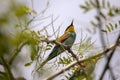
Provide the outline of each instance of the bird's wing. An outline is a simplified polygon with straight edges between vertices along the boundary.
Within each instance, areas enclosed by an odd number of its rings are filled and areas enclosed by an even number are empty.
[[[62,36],[57,39],[58,42],[62,42],[66,40],[69,36],[67,33],[64,33]]]

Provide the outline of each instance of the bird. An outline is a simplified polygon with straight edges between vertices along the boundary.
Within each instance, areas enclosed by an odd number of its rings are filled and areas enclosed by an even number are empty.
[[[55,40],[58,42],[64,45],[69,46],[69,48],[71,48],[76,38],[76,34],[73,24],[73,20],[70,25],[65,29],[67,30],[65,30],[63,35],[57,39]],[[55,45],[55,46],[51,52],[48,56],[40,65],[37,70],[38,70],[43,67],[46,63],[57,56],[65,51],[64,47],[60,45]]]

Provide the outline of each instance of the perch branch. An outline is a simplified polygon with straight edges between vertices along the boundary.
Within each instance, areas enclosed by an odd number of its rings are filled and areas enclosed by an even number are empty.
[[[79,60],[79,62],[80,63],[86,60],[87,60],[97,57],[101,56],[106,53],[110,51],[111,50],[113,50],[116,46],[116,44],[114,44],[112,45],[104,50],[105,51],[102,51],[96,54],[92,55],[88,57],[82,58]],[[78,62],[76,61],[75,61],[70,64],[66,66],[66,67],[59,71],[53,74],[44,80],[50,80],[54,78],[68,70],[72,67],[76,65],[77,63],[78,65]]]
[[[77,60],[68,65],[64,68],[61,70],[57,72],[45,79],[46,80],[50,80],[54,78],[68,70],[72,67],[79,63],[79,64],[86,60],[87,60],[97,57],[101,56],[106,53],[110,51],[111,50],[113,50],[116,46],[116,44],[114,44],[107,48],[103,51],[100,52],[96,54],[85,58],[81,58],[79,61],[76,55],[75,55],[69,47],[69,46],[64,45],[54,40],[49,40],[45,39],[47,40],[40,40],[43,42],[50,43],[54,43],[54,44],[63,46],[68,52],[72,54],[72,56]]]

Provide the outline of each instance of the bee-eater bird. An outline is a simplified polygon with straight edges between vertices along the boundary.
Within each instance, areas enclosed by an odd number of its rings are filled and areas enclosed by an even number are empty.
[[[73,24],[73,20],[72,23],[68,26],[63,35],[56,40],[56,41],[61,43],[61,44],[69,46],[71,48],[75,40],[76,36],[75,30]],[[60,54],[65,51],[64,47],[60,45],[56,45],[51,52],[45,61],[43,61],[37,70],[38,70],[44,66],[48,61],[54,58]]]

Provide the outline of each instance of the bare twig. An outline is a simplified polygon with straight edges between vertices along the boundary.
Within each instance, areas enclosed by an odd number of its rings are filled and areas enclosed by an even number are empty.
[[[60,24],[56,31],[51,36],[54,36],[55,33],[57,33],[57,37],[59,36],[60,28],[63,23]],[[58,32],[58,33],[57,32]]]
[[[53,14],[52,16],[52,21],[51,19],[52,23],[51,21],[52,25],[53,35],[54,35],[56,39],[58,37],[56,36],[54,27],[53,20]]]
[[[48,24],[44,26],[44,28],[40,30],[40,32],[45,30],[44,29],[46,29],[49,25],[53,24],[51,22]],[[58,16],[52,21],[55,22],[60,17]],[[37,25],[39,25],[39,23],[36,25],[31,27],[31,28],[34,28],[37,27]],[[41,23],[40,24],[41,24]]]

